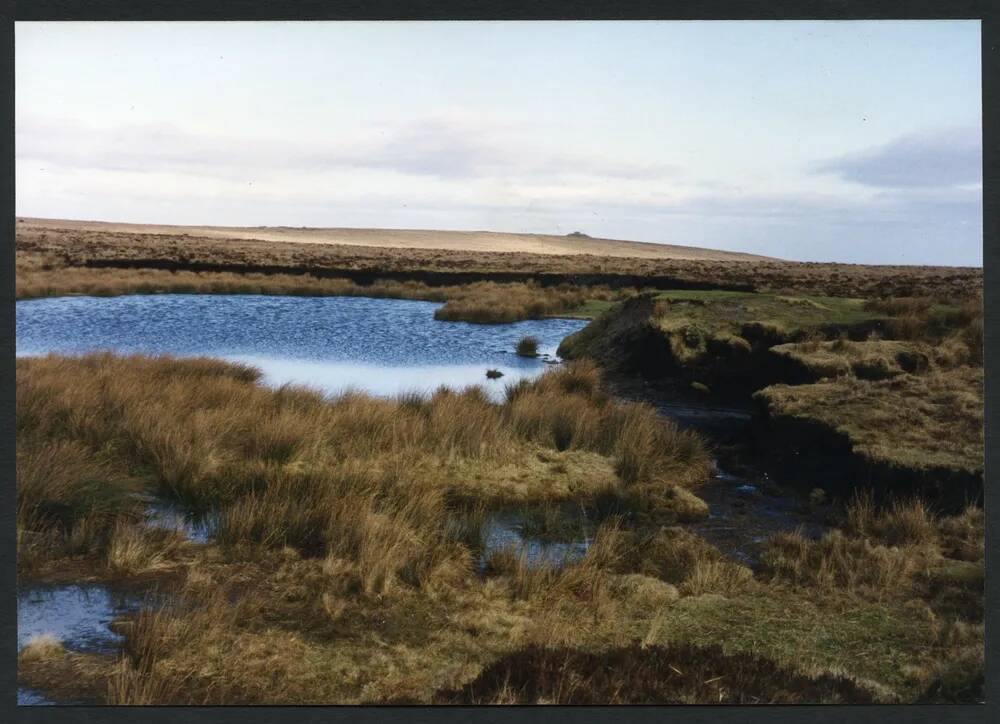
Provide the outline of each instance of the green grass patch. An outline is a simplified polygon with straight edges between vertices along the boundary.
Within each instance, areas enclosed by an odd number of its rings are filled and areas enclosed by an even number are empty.
[[[826,602],[782,587],[734,598],[728,598],[712,594],[681,599],[659,618],[655,635],[646,641],[661,644],[680,642],[703,645],[722,641],[725,651],[758,654],[806,673],[824,671],[849,672],[854,679],[870,686],[886,700],[906,699],[916,695],[916,683],[904,673],[908,668],[931,664],[938,655],[936,633],[930,621],[918,620],[897,602],[886,605],[851,600]]]
[[[886,317],[884,313],[866,308],[864,299],[817,296],[786,296],[773,294],[720,291],[683,290],[664,292],[655,296],[659,303],[654,306],[654,319],[662,329],[671,331],[690,326],[698,327],[708,336],[718,336],[722,333],[746,336],[746,325],[759,325],[782,336],[791,337],[825,327],[855,325]]]

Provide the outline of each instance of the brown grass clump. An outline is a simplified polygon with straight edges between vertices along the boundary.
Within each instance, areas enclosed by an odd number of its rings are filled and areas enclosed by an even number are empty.
[[[960,514],[943,518],[938,521],[938,526],[942,548],[946,556],[959,560],[970,561],[980,560],[984,557],[985,545],[985,521],[983,508],[975,505],[969,505]]]
[[[831,531],[818,540],[812,540],[797,532],[777,534],[770,539],[761,557],[762,573],[773,578],[829,590],[866,591],[877,598],[894,597],[910,590],[915,573],[927,566],[928,553],[918,548],[893,548],[871,543],[867,540],[848,537],[839,531]]]
[[[132,576],[173,567],[173,555],[183,541],[183,536],[176,531],[152,530],[119,520],[116,524],[107,543],[105,555],[108,568],[113,575],[120,576]]]
[[[896,499],[883,509],[878,510],[870,493],[858,493],[847,507],[847,516],[848,530],[855,535],[874,539],[891,546],[902,545],[926,545],[935,544],[939,537],[937,521],[920,498],[913,498],[908,500]]]
[[[518,356],[527,357],[535,357],[538,353],[539,342],[537,338],[531,336],[527,336],[520,339],[517,343],[515,349]]]
[[[753,572],[747,567],[728,561],[699,561],[685,579],[681,587],[681,592],[686,595],[692,595],[696,596],[711,593],[729,596],[736,595],[745,591],[753,585]]]
[[[28,640],[24,647],[19,653],[19,659],[23,662],[27,662],[51,659],[61,657],[65,654],[65,650],[61,642],[53,634],[44,634],[32,638]]]
[[[564,284],[557,287],[544,288],[534,283],[520,284],[499,284],[492,282],[480,282],[465,286],[449,293],[449,298],[445,305],[435,311],[434,319],[446,321],[462,321],[491,324],[513,322],[526,319],[538,319],[548,316],[554,316],[577,309],[589,298],[605,298],[613,296],[608,288],[584,289]]]
[[[17,448],[17,532],[19,564],[26,571],[42,558],[98,553],[107,542],[120,518],[133,514],[137,505],[130,482],[111,464],[89,452],[85,445],[75,440],[39,441],[26,434],[19,434]]]
[[[464,704],[692,704],[717,703],[740,704],[782,703],[872,703],[871,695],[848,679],[828,674],[811,678],[779,667],[773,661],[748,654],[727,654],[718,646],[700,648],[688,645],[643,647],[633,644],[623,648],[597,652],[531,646],[514,652],[491,664],[472,681],[460,689],[439,692],[434,699],[439,703]]]

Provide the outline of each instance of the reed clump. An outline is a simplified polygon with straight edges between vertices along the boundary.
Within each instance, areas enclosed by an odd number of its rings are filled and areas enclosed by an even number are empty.
[[[537,338],[530,336],[525,336],[518,341],[515,347],[515,350],[518,356],[527,357],[534,357],[538,355],[539,342]]]

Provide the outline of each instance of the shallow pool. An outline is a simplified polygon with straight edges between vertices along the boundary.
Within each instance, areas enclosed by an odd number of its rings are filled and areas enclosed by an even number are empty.
[[[333,394],[353,387],[381,396],[410,391],[429,392],[442,385],[459,388],[477,383],[498,399],[508,383],[540,374],[552,360],[560,340],[586,325],[584,320],[550,319],[493,325],[438,321],[432,316],[439,303],[354,297],[309,297],[246,295],[192,295],[162,294],[104,298],[76,296],[19,301],[16,305],[16,347],[18,355],[75,354],[104,349],[122,353],[172,354],[182,356],[207,355],[248,363],[262,370],[266,384],[302,383]],[[539,339],[539,358],[521,358],[513,352],[516,341],[529,334]],[[486,379],[486,369],[499,369],[504,376],[495,380]]]

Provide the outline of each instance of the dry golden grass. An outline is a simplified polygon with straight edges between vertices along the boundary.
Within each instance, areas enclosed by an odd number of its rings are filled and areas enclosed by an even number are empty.
[[[564,285],[546,288],[531,282],[498,283],[481,281],[468,284],[430,286],[422,282],[382,280],[362,285],[348,279],[320,278],[309,275],[215,272],[172,271],[152,269],[127,270],[78,268],[34,269],[19,267],[16,282],[16,298],[24,299],[69,295],[109,296],[162,293],[199,294],[254,294],[300,296],[340,296],[406,299],[446,303],[435,311],[435,319],[489,324],[506,323],[569,313],[580,314],[577,310],[589,299],[608,300],[621,298],[623,292],[614,292],[603,286],[580,288]]]
[[[65,650],[61,642],[53,634],[44,634],[30,638],[19,653],[19,659],[23,662],[28,662],[58,658],[64,656]]]
[[[599,390],[597,369],[585,362],[550,371],[537,382],[522,384],[505,405],[492,404],[479,387],[459,392],[442,389],[427,398],[387,400],[350,392],[331,399],[302,388],[268,389],[257,384],[254,369],[203,359],[188,360],[95,354],[77,358],[24,358],[18,360],[19,526],[25,553],[46,548],[31,542],[63,538],[62,553],[77,536],[87,541],[87,552],[104,554],[112,571],[154,569],[167,565],[128,521],[136,516],[138,490],[160,494],[194,506],[219,508],[219,540],[227,545],[290,546],[308,553],[328,551],[357,564],[369,590],[383,590],[402,582],[419,586],[438,565],[457,558],[452,543],[452,515],[463,515],[449,500],[488,502],[589,498],[640,484],[653,496],[679,484],[694,485],[707,476],[710,459],[698,440],[639,405],[616,402]],[[541,487],[522,489],[517,479],[533,479],[538,469],[545,469]],[[692,497],[666,492],[666,501],[690,506]],[[548,491],[543,482],[551,475],[565,480]]]
[[[312,244],[410,250],[510,253],[527,253],[547,255],[593,255],[658,259],[765,259],[759,255],[687,246],[647,243],[591,237],[583,234],[561,235],[473,231],[337,228],[178,226],[53,219],[19,218],[17,224],[20,231],[42,232],[117,234],[212,239],[224,242],[243,241],[270,242],[272,246],[290,243],[299,245]]]

